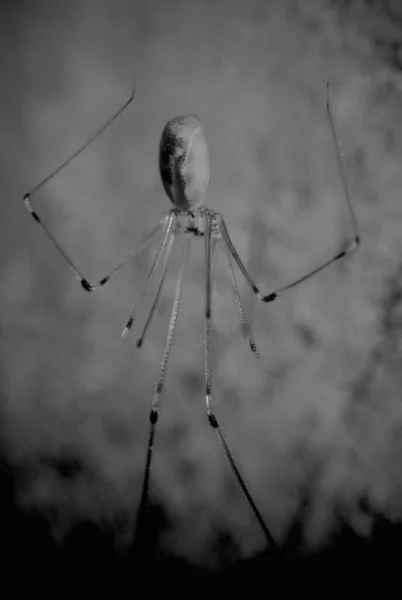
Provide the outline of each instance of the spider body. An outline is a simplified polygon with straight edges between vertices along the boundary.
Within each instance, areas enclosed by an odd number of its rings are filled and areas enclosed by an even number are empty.
[[[134,89],[129,99],[87,142],[29,192],[24,195],[24,204],[34,219],[39,224],[86,291],[91,292],[103,286],[130,260],[141,252],[161,233],[159,246],[150,270],[122,334],[126,335],[134,324],[140,303],[145,299],[151,282],[160,264],[163,265],[159,283],[143,331],[137,342],[137,348],[142,346],[149,326],[155,314],[176,239],[182,246],[182,255],[159,378],[151,399],[149,439],[140,506],[137,518],[137,540],[142,516],[147,505],[156,424],[158,419],[162,393],[178,315],[186,265],[188,258],[191,238],[203,235],[205,263],[204,349],[205,393],[206,410],[209,423],[219,439],[235,476],[262,530],[271,546],[276,549],[276,544],[241,475],[213,410],[211,384],[212,362],[211,358],[212,292],[214,274],[215,252],[219,248],[223,252],[236,309],[242,330],[255,357],[259,356],[242,304],[236,281],[232,258],[252,291],[264,303],[272,302],[283,293],[315,275],[336,261],[356,250],[359,244],[358,227],[348,190],[342,163],[342,157],[327,97],[327,111],[346,209],[350,218],[353,234],[348,245],[341,244],[337,252],[303,275],[266,295],[261,293],[239,256],[231,239],[223,215],[203,205],[209,179],[209,159],[208,148],[200,121],[195,115],[191,114],[176,117],[168,121],[163,129],[159,146],[159,168],[163,186],[173,206],[155,228],[135,247],[128,251],[125,257],[105,276],[96,283],[90,283],[78,269],[73,261],[32,206],[30,198],[83,151],[114,122],[134,99]]]
[[[159,169],[164,188],[170,200],[177,209],[184,211],[190,211],[203,205],[210,174],[209,163],[209,153],[203,130],[199,119],[194,114],[174,117],[167,122],[162,132],[159,149]]]

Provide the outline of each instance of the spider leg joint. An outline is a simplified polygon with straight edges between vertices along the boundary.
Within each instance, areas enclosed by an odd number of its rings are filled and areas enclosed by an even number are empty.
[[[276,300],[278,294],[274,292],[264,297],[263,297],[262,301],[267,303]]]
[[[210,411],[209,410],[207,414],[210,425],[215,429],[217,429],[219,426],[216,418],[214,414]]]
[[[85,279],[81,279],[80,282],[83,288],[88,292],[92,292],[94,289],[90,283]]]

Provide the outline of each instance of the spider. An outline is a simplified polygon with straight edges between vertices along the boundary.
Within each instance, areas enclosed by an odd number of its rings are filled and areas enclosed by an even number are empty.
[[[204,239],[205,275],[204,341],[205,389],[206,412],[209,424],[215,432],[222,446],[234,475],[270,546],[277,551],[278,546],[242,476],[225,438],[212,406],[211,371],[211,349],[212,293],[215,250],[218,244],[223,248],[227,271],[235,304],[243,333],[255,358],[259,356],[243,307],[236,281],[233,265],[233,259],[251,289],[260,301],[267,303],[275,301],[280,295],[308,279],[357,249],[360,242],[356,217],[352,206],[342,162],[342,155],[331,112],[329,100],[329,84],[327,84],[327,96],[326,109],[335,149],[335,156],[342,185],[344,199],[353,230],[350,242],[346,244],[333,256],[299,278],[265,295],[261,293],[239,256],[231,239],[223,216],[204,204],[210,174],[208,148],[200,120],[193,114],[178,116],[168,121],[162,132],[159,149],[159,167],[162,184],[173,206],[153,230],[135,247],[129,250],[124,258],[105,276],[96,283],[90,283],[81,273],[32,206],[31,199],[39,190],[80,154],[118,118],[133,101],[135,94],[134,86],[129,98],[98,131],[56,169],[25,195],[23,199],[25,206],[66,262],[85,291],[91,292],[107,284],[113,276],[130,260],[139,254],[160,234],[160,242],[150,270],[121,335],[125,336],[133,326],[140,304],[144,299],[158,266],[162,263],[162,274],[147,318],[136,347],[141,347],[155,312],[162,290],[173,247],[179,235],[184,240],[170,319],[158,381],[153,391],[149,416],[150,427],[140,503],[137,515],[137,534],[148,502],[155,433],[158,419],[161,398],[179,310],[185,272],[192,237],[201,235]]]

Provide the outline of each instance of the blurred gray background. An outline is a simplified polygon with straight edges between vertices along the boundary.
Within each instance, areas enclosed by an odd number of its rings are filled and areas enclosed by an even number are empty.
[[[97,294],[86,294],[22,204],[21,198],[91,135],[128,97],[135,74],[137,92],[135,101],[108,132],[39,192],[32,203],[90,281],[98,279],[159,220],[170,205],[160,182],[157,164],[159,136],[167,118],[194,111],[201,119],[210,148],[211,178],[206,204],[224,215],[235,246],[266,294],[335,253],[350,233],[325,110],[327,80],[332,85],[332,108],[344,154],[345,169],[360,228],[362,247],[350,260],[338,263],[270,305],[260,305],[238,279],[262,359],[256,362],[242,338],[222,260],[218,265],[213,308],[213,397],[217,413],[239,465],[275,538],[282,542],[302,504],[308,506],[303,519],[303,552],[310,553],[328,542],[342,516],[359,535],[370,537],[373,521],[370,510],[398,523],[402,515],[402,423],[401,382],[402,168],[402,79],[401,68],[402,12],[398,2],[332,2],[324,0],[218,1],[39,0],[1,3],[0,179],[1,183],[0,253],[0,342],[2,449],[7,461],[19,471],[16,502],[22,509],[46,515],[59,542],[82,519],[110,526],[118,519],[117,544],[130,545],[140,492],[148,431],[149,400],[158,377],[175,278],[167,284],[158,315],[141,352],[134,346],[143,318],[125,341],[119,338],[152,259],[152,252],[131,265]],[[206,419],[203,380],[203,242],[195,239],[166,382],[156,443],[152,491],[170,521],[160,543],[170,551],[202,564],[214,564],[213,541],[217,531],[229,532],[244,558],[262,550],[266,543]]]

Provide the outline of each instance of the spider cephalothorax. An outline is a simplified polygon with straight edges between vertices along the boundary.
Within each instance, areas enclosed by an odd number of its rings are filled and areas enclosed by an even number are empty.
[[[220,238],[220,214],[213,210],[202,205],[198,208],[191,210],[183,210],[175,208],[171,209],[170,212],[175,218],[175,223],[176,231],[182,230],[185,234],[197,237],[203,237],[205,233],[205,218],[207,214],[211,221],[211,235],[215,238]]]

